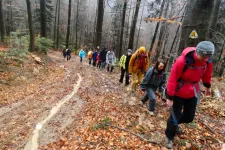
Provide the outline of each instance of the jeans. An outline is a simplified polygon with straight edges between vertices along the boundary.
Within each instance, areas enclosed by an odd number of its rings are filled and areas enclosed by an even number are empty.
[[[190,99],[185,99],[175,96],[174,100],[173,101],[173,110],[176,118],[178,122],[178,124],[184,123],[188,123],[192,122],[195,116],[197,102],[197,98],[196,97],[188,98]],[[171,114],[167,121],[167,127],[165,133],[168,139],[173,140],[176,133],[176,131],[178,127],[178,125],[174,123],[175,121],[174,122],[173,118]]]
[[[150,108],[147,108],[151,111],[154,111],[155,109],[156,104],[156,100],[155,91],[151,88],[147,88],[145,94],[142,98],[142,102],[145,103],[149,98],[149,106],[148,107]]]
[[[123,83],[123,79],[125,74],[125,85],[129,85],[129,72],[127,67],[127,69],[123,69],[123,67],[121,67],[121,74],[119,82]]]
[[[82,62],[82,57],[80,57],[80,62]]]
[[[101,62],[101,69],[104,69],[106,64],[105,62]]]

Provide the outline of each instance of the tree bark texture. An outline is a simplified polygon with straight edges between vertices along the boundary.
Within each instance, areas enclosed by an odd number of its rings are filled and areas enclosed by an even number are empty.
[[[70,31],[70,27],[71,13],[71,0],[69,0],[69,4],[68,8],[69,6],[68,13],[68,22],[67,29],[66,42],[66,48],[68,48],[69,44]]]
[[[134,37],[135,33],[136,26],[138,15],[141,2],[141,0],[137,0],[136,5],[134,17],[132,21],[132,23],[130,31],[129,41],[128,45],[128,49],[132,49],[133,50]]]
[[[101,45],[102,29],[103,22],[104,10],[104,0],[98,0],[98,13],[97,18],[96,33],[96,38],[95,47],[99,46]]]
[[[196,46],[200,41],[203,41],[208,39],[209,28],[209,24],[210,20],[214,5],[214,0],[191,0],[193,1],[189,1],[187,5],[187,10],[184,19],[182,27],[182,30],[180,42],[178,51],[178,55],[181,54],[184,48],[192,46]],[[190,33],[194,30],[196,30],[198,35],[198,38],[194,39],[189,38]]]
[[[166,22],[162,22],[164,23],[161,23],[160,31],[157,45],[155,51],[155,55],[153,61],[154,64],[158,59],[160,55],[164,41],[164,36],[166,33],[166,28],[168,24]],[[169,1],[167,0],[166,2],[166,4],[167,2],[164,16],[166,19],[168,11],[169,7]]]
[[[0,0],[0,26],[1,38],[1,42],[4,42],[5,30],[5,26],[3,13],[3,9],[2,0]]]
[[[56,36],[57,22],[57,18],[58,6],[59,0],[57,0],[56,4],[55,15],[54,29],[54,38],[53,36],[54,40],[54,48],[56,48]]]
[[[28,17],[28,21],[30,36],[30,41],[29,50],[30,52],[34,51],[34,45],[35,39],[33,29],[32,13],[31,9],[31,5],[30,0],[26,0],[27,4],[27,9]]]
[[[136,42],[135,49],[137,49],[139,41],[140,30],[142,23],[143,20],[142,19],[143,19],[144,7],[143,7],[141,15],[141,18],[140,20],[138,32]]]
[[[216,30],[216,27],[219,13],[221,2],[221,0],[215,0],[215,6],[212,13],[210,24],[210,28],[214,30]]]
[[[46,0],[40,0],[40,17],[41,31],[41,37],[46,37],[47,36],[46,32],[47,28],[46,17]]]
[[[123,4],[123,10],[121,24],[122,26],[121,27],[120,40],[119,47],[118,56],[116,57],[120,58],[122,51],[123,40],[124,32],[124,28],[125,18],[127,5],[127,1],[125,0]]]
[[[77,7],[76,20],[76,32],[75,43],[75,47],[77,50],[78,46],[77,48],[78,42],[78,26],[79,12],[79,0],[77,0]]]
[[[60,6],[60,0],[59,0],[58,7],[58,14],[57,18],[58,16],[57,21],[58,19],[57,26],[57,38],[56,43],[58,49],[59,46],[59,31],[60,17],[60,8],[61,4]]]
[[[150,60],[152,50],[155,42],[159,27],[160,23],[161,22],[157,22],[157,23],[153,37],[151,43],[148,55],[149,57]],[[163,0],[162,4],[161,5],[159,17],[163,16],[162,15],[165,3],[165,0]]]

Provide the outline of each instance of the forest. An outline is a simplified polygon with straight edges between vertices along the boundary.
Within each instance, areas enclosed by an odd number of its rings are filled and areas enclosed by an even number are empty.
[[[157,113],[155,117],[151,117],[145,107],[140,104],[142,93],[140,88],[131,94],[130,86],[119,84],[120,72],[120,58],[130,50],[135,54],[143,46],[146,50],[146,56],[150,62],[149,67],[154,66],[159,59],[165,61],[165,72],[168,78],[175,61],[187,47],[196,47],[200,41],[211,41],[215,47],[215,52],[212,58],[212,96],[205,96],[202,89],[201,94],[201,104],[197,105],[195,118],[193,122],[181,126],[185,134],[175,138],[173,143],[174,149],[225,149],[225,124],[224,120],[225,114],[225,0],[0,0],[0,140],[0,149],[23,149],[27,150],[50,149],[167,149],[164,143],[167,120],[170,114],[165,102],[160,100],[160,94],[156,93],[157,99],[156,109]],[[112,72],[107,71],[91,65],[87,55],[82,61],[80,57],[81,49],[87,54],[91,51],[99,52],[103,49],[115,53],[115,64]],[[63,50],[71,50],[70,59],[66,61],[63,57]],[[133,75],[130,74],[129,83]]]

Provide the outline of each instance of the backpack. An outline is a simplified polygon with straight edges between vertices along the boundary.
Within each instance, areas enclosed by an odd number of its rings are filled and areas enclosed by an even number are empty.
[[[185,65],[182,71],[183,74],[188,68],[196,69],[199,68],[205,69],[203,68],[207,68],[208,64],[212,62],[212,57],[206,62],[206,66],[200,67],[194,67],[190,65],[195,63],[194,56],[193,57],[195,50],[194,50],[192,51],[191,51],[185,55]]]

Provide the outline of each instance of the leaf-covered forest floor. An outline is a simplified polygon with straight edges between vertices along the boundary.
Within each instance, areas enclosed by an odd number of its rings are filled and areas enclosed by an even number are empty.
[[[29,143],[33,137],[33,132],[37,124],[46,118],[52,112],[52,108],[69,95],[73,90],[75,85],[78,86],[78,80],[82,79],[77,92],[61,106],[57,112],[45,123],[39,131],[38,143],[39,149],[120,149],[166,149],[164,144],[166,123],[169,113],[169,111],[165,103],[159,99],[157,101],[156,116],[150,116],[147,110],[146,106],[142,106],[140,102],[141,95],[137,91],[133,97],[130,93],[129,88],[118,84],[120,73],[119,68],[116,68],[114,72],[110,73],[88,65],[87,58],[80,64],[78,56],[73,56],[69,62],[63,60],[60,53],[51,51],[48,58],[42,57],[42,64],[35,63],[34,59],[30,55],[28,60],[22,65],[14,67],[14,72],[21,73],[17,76],[11,72],[0,72],[0,81],[2,81],[0,88],[0,140],[0,149],[29,149]],[[225,107],[224,100],[219,100],[216,98],[204,97],[198,107],[195,119],[191,124],[180,125],[185,133],[176,137],[174,143],[174,149],[221,149],[223,143],[225,143]],[[218,88],[224,96],[225,88],[223,81],[219,82],[214,79],[213,86]],[[12,80],[7,79],[12,78]]]

